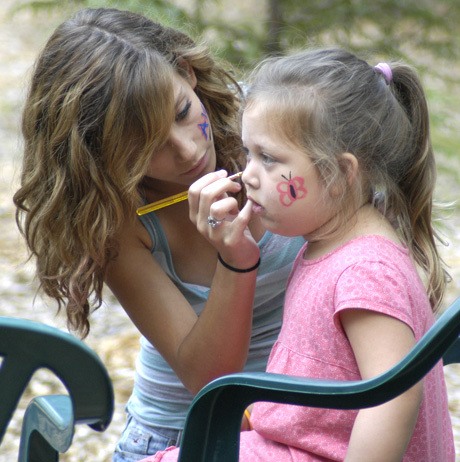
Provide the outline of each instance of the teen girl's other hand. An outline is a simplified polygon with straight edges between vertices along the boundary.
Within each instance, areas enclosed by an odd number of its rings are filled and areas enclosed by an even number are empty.
[[[227,171],[221,170],[204,176],[191,185],[189,191],[189,212],[191,221],[195,224],[200,233],[208,240],[227,263],[237,268],[246,268],[251,266],[259,259],[259,249],[256,242],[251,233],[250,228],[252,209],[252,204],[249,200],[240,211],[237,201],[234,197],[229,196],[228,193],[238,193],[242,187],[240,183],[231,180],[227,175]]]

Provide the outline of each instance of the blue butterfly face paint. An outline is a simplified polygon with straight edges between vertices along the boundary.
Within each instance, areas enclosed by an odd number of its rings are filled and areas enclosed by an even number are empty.
[[[199,123],[198,126],[200,129],[206,141],[207,141],[209,136],[208,133],[209,124],[208,121],[208,116],[205,108],[203,104],[201,104],[202,109],[202,113],[201,114],[203,118],[203,119],[202,123]]]

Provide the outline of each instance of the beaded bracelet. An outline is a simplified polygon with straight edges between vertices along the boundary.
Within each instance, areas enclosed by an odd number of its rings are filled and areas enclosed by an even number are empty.
[[[257,269],[260,265],[261,261],[260,257],[255,265],[251,267],[246,269],[242,269],[236,268],[228,264],[224,261],[219,253],[218,254],[218,259],[221,264],[226,268],[234,272],[241,273],[246,273],[251,272]]]

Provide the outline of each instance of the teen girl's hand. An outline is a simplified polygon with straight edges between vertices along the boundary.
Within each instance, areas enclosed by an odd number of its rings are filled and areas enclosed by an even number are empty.
[[[248,228],[251,214],[250,204],[239,213],[236,200],[228,196],[228,192],[238,192],[242,186],[226,178],[226,171],[211,173],[197,181],[189,190],[189,217],[180,215],[180,207],[170,210],[174,215],[170,222],[183,224],[178,239],[188,244],[187,250],[176,266],[177,271],[188,272],[189,279],[193,271],[203,274],[203,267],[209,272],[209,296],[199,316],[150,252],[153,245],[144,226],[137,220],[128,222],[119,240],[124,243],[107,272],[107,282],[112,291],[146,339],[154,346],[170,365],[187,389],[194,394],[216,377],[242,370],[246,363],[251,338],[253,306],[259,255],[259,248]],[[217,220],[228,218],[213,229],[208,223],[209,214],[216,214]],[[222,260],[234,269],[217,262],[214,249],[220,253]],[[196,235],[196,225],[208,241]],[[253,268],[251,271],[234,271]],[[202,286],[208,283],[198,281]]]
[[[106,280],[110,288],[145,338],[156,348],[169,364],[189,391],[194,395],[206,384],[217,377],[242,370],[246,362],[251,337],[253,306],[259,254],[258,246],[248,229],[251,210],[246,206],[239,213],[235,199],[227,197],[227,192],[237,192],[241,186],[224,177],[226,172],[207,175],[207,179],[192,186],[189,200],[191,204],[190,221],[187,216],[180,217],[178,212],[171,209],[182,224],[180,239],[187,242],[193,251],[188,252],[177,267],[186,271],[203,273],[203,264],[210,273],[209,292],[208,298],[199,316],[151,253],[153,245],[143,225],[137,220],[128,221],[119,239],[122,244],[116,258],[108,268]],[[228,213],[229,219],[216,228],[212,228],[207,221],[209,213],[222,213],[219,218],[224,218]],[[235,268],[244,269],[255,267],[252,271],[238,272],[216,262],[215,249],[221,253],[222,260]],[[199,236],[192,236],[196,223],[212,244],[212,248]],[[201,286],[209,283],[197,281]]]
[[[236,268],[249,268],[257,262],[259,257],[259,248],[249,229],[252,209],[252,205],[249,200],[240,212],[236,199],[227,194],[240,192],[242,187],[240,183],[231,180],[225,171],[221,170],[204,176],[191,185],[189,192],[189,212],[191,221],[195,224],[200,233],[211,243],[226,263]]]

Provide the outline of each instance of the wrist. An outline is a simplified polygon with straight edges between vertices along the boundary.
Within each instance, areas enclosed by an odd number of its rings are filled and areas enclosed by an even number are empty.
[[[224,261],[219,252],[218,254],[218,259],[221,265],[223,266],[227,269],[234,272],[239,273],[248,273],[256,270],[259,268],[261,261],[260,256],[257,262],[252,266],[245,268],[238,268],[231,265]]]

